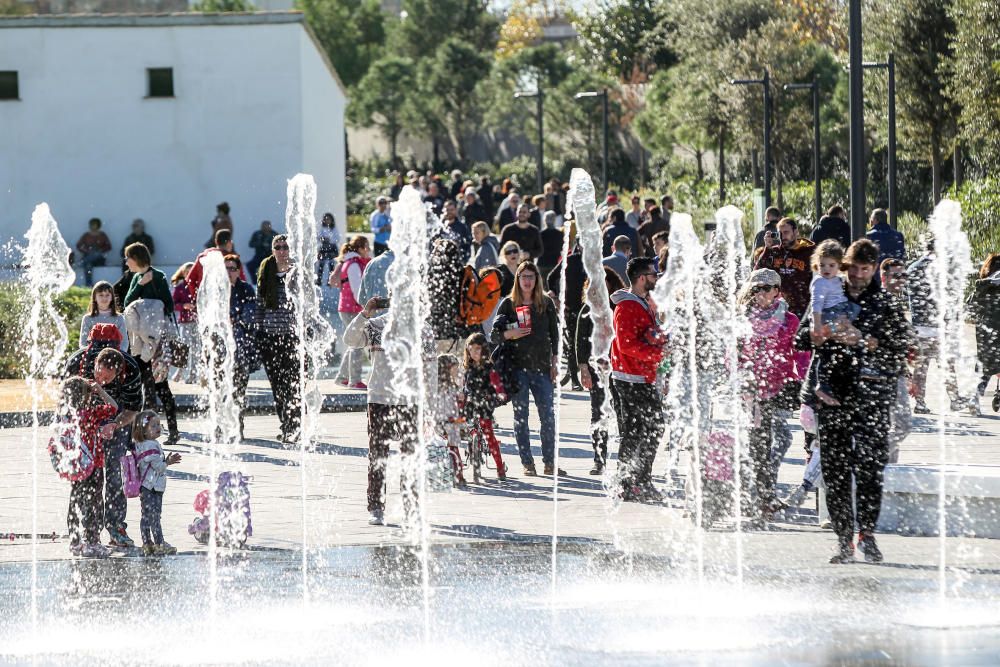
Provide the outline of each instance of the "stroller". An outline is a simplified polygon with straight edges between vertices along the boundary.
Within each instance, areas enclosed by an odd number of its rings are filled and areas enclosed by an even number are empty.
[[[248,484],[251,478],[237,472],[223,472],[218,475],[215,491],[216,513],[216,546],[235,547],[243,547],[248,538],[252,536],[252,527],[249,489]],[[211,533],[210,510],[210,492],[207,488],[197,495],[193,504],[198,515],[189,526],[189,533],[201,544],[208,544]]]

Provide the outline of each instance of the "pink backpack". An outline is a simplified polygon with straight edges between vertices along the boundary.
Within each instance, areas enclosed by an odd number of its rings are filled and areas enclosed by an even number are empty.
[[[122,475],[123,490],[126,498],[134,498],[139,497],[141,488],[145,478],[151,468],[149,466],[140,478],[138,471],[138,462],[147,456],[159,453],[155,450],[148,450],[137,456],[132,451],[128,451],[120,460]]]

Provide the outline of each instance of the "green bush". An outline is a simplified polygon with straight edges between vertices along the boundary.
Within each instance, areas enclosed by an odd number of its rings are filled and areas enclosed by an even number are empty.
[[[6,315],[0,319],[0,379],[24,378],[27,370],[29,341],[26,323],[29,315],[30,302],[24,287],[15,283],[0,283],[0,311]],[[66,347],[60,356],[64,358],[78,348],[80,323],[90,303],[90,290],[83,287],[74,287],[55,298],[55,305],[62,321],[66,327],[69,339]],[[43,327],[41,335],[43,343],[54,338],[56,333],[54,327]]]
[[[961,205],[963,220],[963,227],[969,238],[972,249],[973,262],[982,263],[990,253],[1000,252],[1000,177],[995,177],[966,181],[958,190],[950,189],[946,196],[957,200]]]

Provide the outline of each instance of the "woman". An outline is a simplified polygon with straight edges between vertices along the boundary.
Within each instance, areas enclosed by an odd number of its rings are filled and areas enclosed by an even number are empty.
[[[605,401],[606,392],[597,369],[591,363],[591,337],[593,330],[590,301],[586,298],[589,287],[589,279],[584,285],[582,297],[584,304],[580,311],[576,325],[575,346],[582,386],[590,392],[592,445],[594,450],[594,467],[590,470],[590,475],[602,475],[606,465],[607,455],[608,431],[601,425],[602,411]],[[609,267],[605,267],[605,281],[608,296],[625,287],[624,283],[617,273]],[[615,304],[611,302],[610,305],[613,310]]]
[[[984,262],[979,273],[979,278],[975,283],[975,289],[969,300],[970,310],[974,316],[976,327],[977,353],[982,375],[979,385],[979,395],[983,394],[986,390],[990,380],[995,374],[1000,373],[1000,253],[992,253]],[[1000,386],[993,400],[993,408],[996,412],[1000,406]]]
[[[771,461],[772,429],[776,411],[782,409],[789,395],[797,396],[798,390],[792,343],[800,320],[788,310],[788,305],[780,295],[781,280],[778,273],[770,269],[758,269],[753,272],[741,290],[739,300],[753,329],[751,335],[742,341],[740,358],[741,367],[749,371],[743,392],[754,424],[750,431],[750,452],[753,462],[757,504],[757,523],[770,520],[771,514],[782,506],[775,496],[774,488],[776,473]]]
[[[335,219],[332,213],[327,212],[323,216],[318,234],[318,252],[316,268],[316,285],[321,286],[328,265],[331,274],[335,271],[337,256],[337,247],[340,237],[335,224]]]
[[[125,248],[124,253],[128,270],[134,274],[124,301],[125,307],[137,300],[157,300],[163,303],[163,313],[166,320],[173,321],[174,305],[170,288],[164,273],[151,266],[151,256],[146,246],[140,243],[133,243]],[[135,360],[140,367],[147,396],[146,405],[152,406],[151,396],[154,391],[158,397],[165,413],[168,429],[168,437],[163,443],[168,446],[177,444],[180,438],[176,415],[176,405],[167,378],[157,382],[153,377],[152,362],[136,356]]]
[[[128,352],[128,339],[125,318],[117,309],[112,285],[106,281],[100,281],[93,286],[90,305],[87,313],[82,318],[79,340],[79,348],[86,348],[90,342],[90,333],[96,324],[105,323],[114,324],[122,335],[121,351]]]
[[[520,257],[521,253],[519,245],[513,241],[508,241],[501,249],[500,261],[497,266],[502,276],[501,294],[511,294],[514,286],[514,276],[520,261]]]
[[[366,236],[357,235],[342,246],[339,258],[339,268],[331,273],[329,281],[330,286],[339,286],[339,295],[338,312],[345,328],[363,308],[355,298],[360,292],[362,273],[371,260],[369,242]],[[350,348],[343,353],[336,380],[338,384],[356,389],[368,389],[361,378],[364,351],[360,348]]]
[[[301,420],[301,402],[298,336],[292,292],[299,277],[299,268],[291,263],[287,235],[281,234],[275,236],[272,242],[272,254],[261,263],[258,276],[256,325],[257,329],[257,340],[264,368],[271,386],[281,426],[279,440],[284,443],[292,443],[298,439]]]
[[[240,256],[234,254],[229,254],[224,257],[225,266],[231,287],[230,298],[230,318],[235,344],[233,383],[234,387],[234,398],[239,408],[240,441],[244,439],[244,426],[245,398],[250,374],[258,369],[261,363],[255,337],[257,302],[253,288],[240,277],[242,268]]]
[[[491,340],[511,346],[518,390],[512,397],[515,436],[525,476],[537,476],[536,470],[530,447],[528,423],[528,400],[530,391],[538,411],[544,471],[546,475],[554,475],[555,431],[554,398],[553,383],[557,377],[558,369],[557,351],[559,336],[556,308],[552,300],[544,294],[540,273],[533,263],[526,261],[520,264],[515,273],[515,285],[509,295],[500,302]],[[560,469],[558,475],[566,474]]]
[[[197,320],[196,305],[187,288],[186,277],[194,266],[194,262],[187,262],[178,268],[171,278],[171,284],[173,288],[172,295],[176,320],[178,324],[180,340],[188,346],[188,364],[183,368],[175,368],[172,378],[174,382],[196,383],[200,380],[197,369],[197,364],[201,354],[200,338],[197,328]]]

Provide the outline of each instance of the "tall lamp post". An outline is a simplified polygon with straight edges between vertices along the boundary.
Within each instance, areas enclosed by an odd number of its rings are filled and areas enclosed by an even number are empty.
[[[896,136],[895,87],[895,71],[894,54],[889,52],[886,62],[864,62],[862,66],[866,69],[886,69],[888,73],[888,190],[889,223],[893,229],[897,229],[896,147],[897,149]]]
[[[731,79],[730,84],[735,85],[762,85],[764,98],[764,126],[763,130],[764,142],[764,170],[765,192],[765,206],[771,206],[772,174],[771,139],[771,95],[769,71],[765,69],[761,79]]]
[[[814,187],[815,205],[815,222],[818,223],[822,214],[821,172],[820,161],[820,115],[819,88],[817,79],[815,77],[811,83],[805,83],[787,84],[783,86],[783,90],[811,90],[813,106],[813,162],[815,183]]]
[[[866,227],[866,218],[864,134],[863,97],[862,15],[862,0],[849,0],[849,63],[850,69],[849,84],[849,99],[850,121],[849,127],[850,185],[850,210],[852,239],[859,239],[865,235]]]
[[[516,99],[527,98],[536,98],[536,120],[538,132],[537,151],[537,172],[536,185],[538,194],[542,193],[544,189],[543,144],[544,140],[543,121],[543,93],[540,84],[534,92],[515,92],[514,96]]]
[[[579,92],[575,94],[574,98],[578,100],[586,98],[602,98],[602,122],[603,126],[602,145],[602,184],[605,191],[609,188],[608,174],[609,158],[609,106],[608,89],[605,88],[600,91],[589,91]]]

